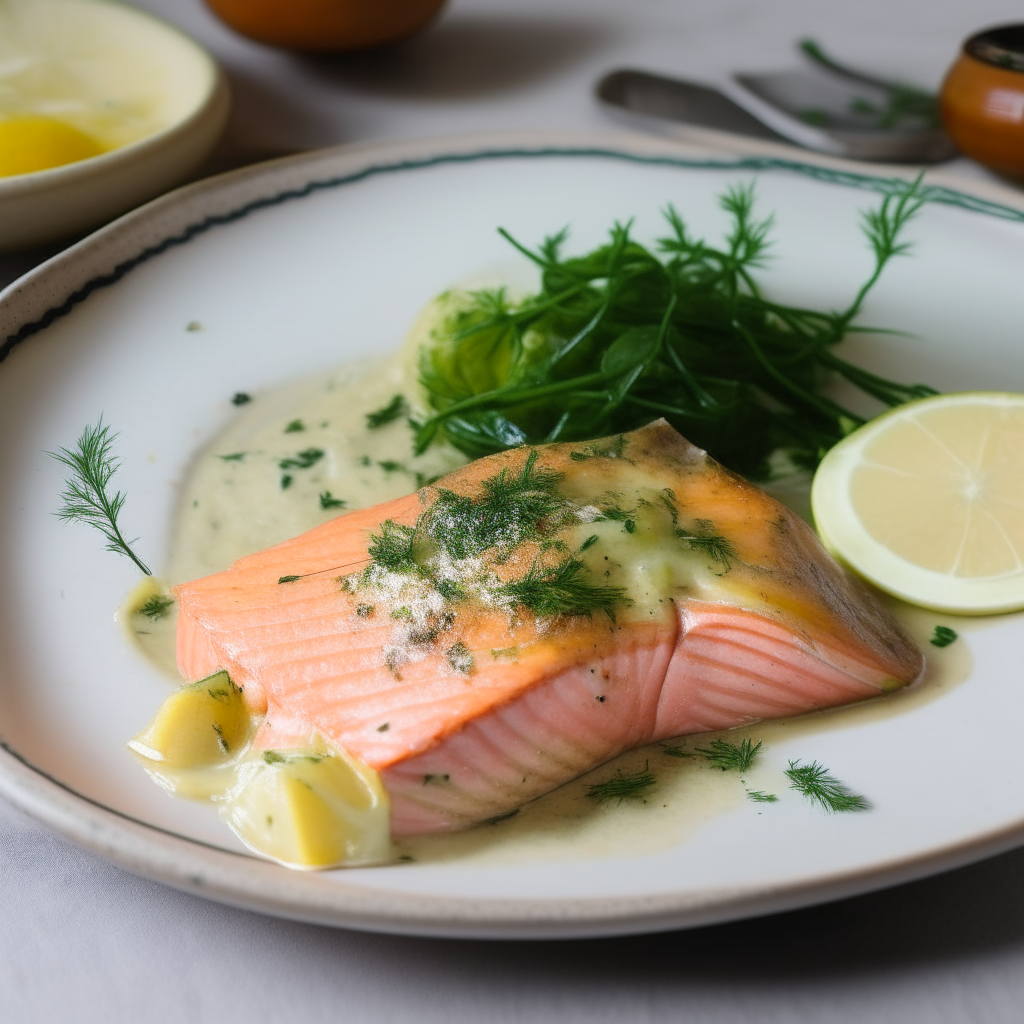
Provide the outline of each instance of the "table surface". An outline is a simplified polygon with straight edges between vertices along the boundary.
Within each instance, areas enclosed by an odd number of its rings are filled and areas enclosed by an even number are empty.
[[[282,921],[222,906],[140,879],[72,846],[0,802],[0,1019],[6,1022],[207,1022],[310,1020],[467,1024],[700,1021],[708,1024],[832,1022],[1019,1022],[1024,1012],[1024,849],[924,881],[814,909],[690,932],[555,944],[440,941],[362,934]],[[609,124],[590,96],[593,80],[614,67],[635,67],[700,79],[727,71],[792,65],[794,40],[809,34],[854,64],[935,87],[964,36],[983,26],[1020,19],[1019,6],[1007,0],[857,0],[506,0],[452,0],[443,18],[425,35],[386,53],[345,58],[303,58],[246,42],[218,24],[198,0],[141,0],[140,6],[176,23],[211,49],[229,72],[236,106],[211,170],[340,142],[503,128],[599,128]],[[0,257],[0,288],[56,251],[52,248]],[[950,168],[976,178],[987,174],[963,159]]]

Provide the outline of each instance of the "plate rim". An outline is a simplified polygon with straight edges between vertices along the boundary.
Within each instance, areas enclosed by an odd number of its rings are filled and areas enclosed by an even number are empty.
[[[133,818],[86,796],[33,764],[0,735],[0,795],[23,812],[81,846],[138,875],[230,905],[312,923],[408,935],[497,939],[582,938],[671,930],[769,914],[869,892],[968,864],[1024,843],[1024,819],[929,850],[860,867],[806,876],[783,884],[586,898],[499,898],[431,895],[349,884],[335,874],[325,886],[317,874],[285,871],[275,864],[210,845]],[[68,313],[96,291],[115,284],[141,264],[212,229],[232,223],[262,209],[381,174],[490,159],[561,157],[603,158],[692,169],[784,171],[843,186],[883,193],[917,175],[907,168],[883,167],[870,174],[863,166],[786,147],[720,138],[705,146],[624,132],[506,131],[343,145],[254,165],[185,186],[132,211],[43,263],[0,292],[0,364],[25,341]],[[931,201],[1002,219],[1024,222],[1024,197],[1006,187],[968,181],[939,171],[924,178]]]

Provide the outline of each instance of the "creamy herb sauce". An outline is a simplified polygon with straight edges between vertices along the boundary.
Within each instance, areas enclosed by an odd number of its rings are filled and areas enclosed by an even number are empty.
[[[393,359],[351,364],[327,375],[256,395],[200,454],[183,486],[166,577],[174,583],[224,569],[238,558],[301,533],[339,514],[339,509],[321,506],[333,500],[346,502],[343,511],[368,506],[410,493],[421,479],[437,476],[466,462],[454,449],[434,448],[418,459],[410,456],[411,433],[403,417],[375,430],[367,429],[366,414],[387,406],[395,394],[415,394],[414,380],[402,355]],[[748,802],[747,790],[774,793],[782,800],[803,799],[788,789],[782,760],[772,755],[773,742],[904,713],[940,696],[969,677],[971,654],[964,633],[980,625],[977,621],[942,617],[962,638],[941,651],[928,643],[937,615],[891,601],[890,606],[928,655],[926,677],[915,686],[861,704],[630,751],[526,806],[510,818],[450,835],[417,837],[397,844],[398,853],[417,862],[460,860],[487,863],[649,853],[676,845],[711,817]],[[148,659],[175,677],[173,652],[176,607],[155,621],[134,611],[152,591],[132,593],[120,615],[126,629]],[[714,769],[698,756],[671,756],[665,748],[689,750],[708,744],[717,734],[737,743],[746,736],[765,742],[755,766],[743,775]],[[589,788],[622,772],[631,774],[647,765],[658,780],[641,798],[599,803],[586,795]],[[749,804],[752,813],[771,813],[771,804]],[[323,453],[314,459],[300,457],[311,449]],[[289,459],[301,465],[282,466]]]

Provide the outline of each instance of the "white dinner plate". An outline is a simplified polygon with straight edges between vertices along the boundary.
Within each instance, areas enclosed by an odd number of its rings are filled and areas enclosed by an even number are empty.
[[[1020,615],[979,620],[953,646],[961,677],[883,713],[843,712],[818,728],[795,727],[767,744],[763,769],[778,779],[789,758],[818,759],[873,803],[869,812],[826,816],[792,793],[771,806],[734,799],[658,849],[643,841],[643,818],[633,810],[621,818],[629,840],[581,855],[550,841],[511,859],[471,857],[317,873],[292,872],[242,851],[209,807],[171,800],[151,784],[123,748],[167,693],[167,682],[125,643],[111,615],[135,580],[131,564],[103,551],[97,536],[55,519],[62,469],[42,453],[73,441],[100,413],[118,430],[127,525],[158,567],[169,535],[177,488],[196,450],[232,417],[231,393],[259,391],[365,354],[396,348],[421,305],[453,282],[510,264],[510,249],[494,230],[500,224],[528,243],[569,224],[572,248],[594,246],[613,221],[633,218],[637,237],[652,241],[663,231],[659,210],[671,201],[699,233],[717,241],[726,222],[714,199],[727,185],[755,180],[760,210],[775,213],[775,246],[762,278],[775,296],[817,307],[841,307],[869,272],[871,260],[856,221],[893,180],[820,162],[710,153],[659,139],[521,134],[346,147],[268,164],[184,188],[116,222],[14,283],[0,299],[0,548],[0,793],[48,825],[139,874],[240,906],[333,925],[428,935],[506,937],[605,935],[697,925],[837,898],[935,872],[1024,842],[1024,788],[1018,782],[1024,694],[1019,667],[1024,631]],[[941,389],[1024,390],[1023,206],[938,187],[908,233],[914,252],[893,262],[867,305],[863,320],[909,333],[850,342],[852,357],[896,378],[926,381]]]

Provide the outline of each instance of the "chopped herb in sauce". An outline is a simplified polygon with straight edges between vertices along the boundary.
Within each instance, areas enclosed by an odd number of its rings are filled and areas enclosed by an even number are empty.
[[[700,755],[714,767],[724,771],[733,770],[741,772],[748,770],[753,764],[762,746],[762,741],[758,741],[756,745],[748,738],[744,738],[740,743],[736,744],[720,739],[713,740],[708,747],[696,747],[696,753]]]
[[[287,457],[280,460],[278,464],[280,469],[284,470],[293,469],[306,469],[310,468],[318,462],[325,454],[324,450],[313,447],[309,447],[298,453],[293,457]]]
[[[665,755],[676,758],[689,758],[694,756],[692,752],[679,745],[673,745],[665,744],[661,746],[661,750]]]
[[[367,429],[377,429],[398,419],[408,413],[408,407],[403,395],[397,393],[387,405],[366,415]]]
[[[752,801],[758,803],[777,803],[779,799],[777,795],[757,790],[746,790],[746,796]]]
[[[140,606],[136,609],[136,613],[148,617],[152,622],[166,617],[171,606],[175,603],[173,598],[163,595],[152,595]]]
[[[307,429],[302,419],[294,419],[288,423],[284,429],[284,433],[290,433],[303,432]]]
[[[247,452],[234,452],[236,453],[225,454],[217,456],[223,461],[228,462],[242,462],[245,458]]]
[[[232,403],[236,406],[241,406],[247,404],[253,400],[248,393],[242,392],[236,392],[231,399]]]
[[[321,510],[339,509],[346,507],[346,501],[333,496],[330,490],[320,492],[319,497],[319,502]]]
[[[625,772],[621,769],[612,777],[603,782],[592,785],[586,790],[586,796],[600,803],[615,799],[619,804],[628,799],[641,799],[658,781],[646,762],[644,767],[633,772]]]
[[[936,625],[933,634],[930,639],[930,643],[935,646],[941,648],[949,645],[958,639],[958,633],[952,629],[941,625]]]

